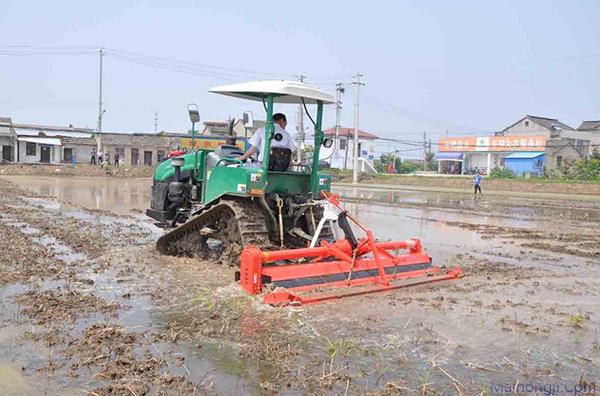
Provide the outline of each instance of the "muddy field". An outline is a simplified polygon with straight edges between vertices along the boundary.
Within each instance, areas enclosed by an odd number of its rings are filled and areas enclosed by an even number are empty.
[[[5,395],[281,394],[468,395],[500,394],[519,386],[555,386],[556,393],[595,394],[600,376],[600,200],[565,200],[461,194],[338,188],[350,210],[384,239],[420,237],[437,265],[463,265],[465,278],[305,307],[270,308],[239,291],[233,280],[234,267],[207,261],[159,256],[152,245],[161,232],[141,214],[148,202],[149,182],[145,179],[22,176],[0,177],[0,394]]]

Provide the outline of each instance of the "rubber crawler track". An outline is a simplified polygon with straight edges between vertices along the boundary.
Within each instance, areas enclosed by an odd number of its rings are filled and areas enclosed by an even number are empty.
[[[178,256],[192,256],[201,255],[206,252],[207,247],[206,242],[208,236],[202,235],[201,230],[208,228],[214,231],[210,237],[221,241],[227,253],[236,256],[244,246],[255,245],[262,247],[269,246],[269,236],[265,217],[258,203],[252,200],[227,198],[196,216],[159,238],[156,244],[157,250],[163,254]]]

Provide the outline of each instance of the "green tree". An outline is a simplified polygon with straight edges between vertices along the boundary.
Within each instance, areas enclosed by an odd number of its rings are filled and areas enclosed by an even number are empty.
[[[393,153],[387,153],[382,155],[379,159],[375,160],[375,166],[378,172],[385,173],[387,172],[387,168],[389,163],[395,160],[395,174],[406,174],[413,173],[422,168],[420,165],[416,165],[405,161],[402,161],[401,158],[397,156]]]
[[[401,158],[392,153],[381,154],[380,158],[374,161],[374,165],[378,172],[385,173],[387,172],[388,164],[395,160],[395,168],[398,169],[402,163]]]
[[[497,167],[493,169],[492,169],[489,176],[491,178],[512,178],[516,177],[516,176],[512,170],[508,168],[501,168]]]

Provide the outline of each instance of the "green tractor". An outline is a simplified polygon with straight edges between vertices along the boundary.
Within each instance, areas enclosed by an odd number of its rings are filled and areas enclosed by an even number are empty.
[[[266,121],[262,163],[243,163],[238,157],[243,154],[237,146],[228,144],[220,146],[215,150],[194,149],[189,153],[169,159],[156,167],[153,181],[151,207],[145,212],[167,231],[157,242],[157,249],[164,254],[190,256],[201,255],[206,253],[209,239],[220,241],[226,253],[237,254],[247,245],[284,247],[289,248],[305,246],[311,241],[322,216],[322,208],[319,204],[323,191],[330,191],[330,176],[318,172],[320,146],[330,147],[333,141],[324,137],[322,130],[323,105],[333,103],[333,97],[328,93],[300,82],[278,81],[260,81],[222,86],[209,90],[215,93],[262,102],[266,113]],[[316,118],[309,117],[314,125],[314,151],[310,163],[293,163],[291,150],[271,146],[272,139],[278,139],[272,120],[275,103],[298,104],[307,105],[316,105]],[[332,229],[325,229],[318,234],[320,238],[332,239]],[[191,110],[192,122],[200,120],[197,110]]]

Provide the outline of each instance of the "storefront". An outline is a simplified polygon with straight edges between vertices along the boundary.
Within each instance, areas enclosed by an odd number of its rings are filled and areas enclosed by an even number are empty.
[[[506,157],[517,152],[539,152],[544,153],[546,146],[546,136],[487,136],[481,137],[469,136],[463,137],[441,138],[439,144],[439,150],[438,157],[443,154],[462,154],[461,173],[465,174],[480,173],[489,175],[492,169],[504,167]],[[449,170],[449,167],[440,167],[440,173],[450,173],[443,170]]]
[[[445,174],[462,174],[463,162],[464,153],[454,152],[437,152],[435,158],[438,165],[438,173]]]

